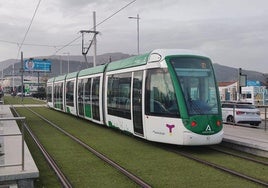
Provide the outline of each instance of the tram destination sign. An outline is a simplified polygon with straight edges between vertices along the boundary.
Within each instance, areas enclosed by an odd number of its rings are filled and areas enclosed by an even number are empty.
[[[44,59],[40,60],[42,59],[29,59],[24,61],[24,71],[29,72],[51,72],[51,61]]]

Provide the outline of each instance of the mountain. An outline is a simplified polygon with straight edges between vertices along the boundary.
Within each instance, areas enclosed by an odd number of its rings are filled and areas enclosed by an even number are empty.
[[[46,76],[51,77],[56,76],[60,74],[64,74],[68,73],[68,63],[69,65],[69,72],[73,72],[81,70],[93,66],[93,57],[88,55],[87,60],[88,63],[85,63],[85,60],[83,56],[73,56],[63,55],[59,56],[57,55],[53,55],[55,56],[51,56],[33,57],[36,59],[47,59],[51,61],[52,63],[51,68],[52,72],[50,73],[46,73]],[[3,70],[4,76],[12,76],[13,74],[13,63],[14,65],[14,75],[21,75],[20,71],[21,67],[21,62],[18,60],[11,59],[1,62],[0,63],[0,70]],[[116,52],[118,53],[108,53],[100,55],[97,56],[97,60],[96,64],[99,65],[107,63],[111,61],[116,61],[118,60],[127,58],[132,56],[132,55]],[[24,74],[25,76],[29,75],[33,76],[37,76],[37,73],[29,73],[25,72]],[[40,73],[40,77],[41,76],[45,73]],[[2,77],[2,72],[0,72],[0,76]]]
[[[10,59],[8,60],[7,60],[0,62],[0,70],[4,69],[11,65],[13,65],[13,64],[18,62],[18,60],[14,59]]]
[[[215,75],[218,83],[219,82],[225,82],[236,81],[238,77],[238,69],[218,64],[213,64],[214,69],[215,71]],[[263,84],[267,84],[268,75],[266,74],[254,71],[246,70],[242,70],[242,74],[248,75],[247,76],[247,80],[255,81],[259,81],[263,83]]]
[[[85,63],[85,59],[82,55],[78,56],[58,55],[52,56],[34,57],[37,59],[49,59],[52,63],[52,72],[45,75],[51,77],[56,76],[60,74],[64,74],[68,72],[68,60],[69,62],[69,72],[73,72],[81,70],[90,67],[92,67],[93,63],[93,56],[88,56],[86,61],[90,63]],[[218,64],[213,64],[217,81],[218,82],[225,82],[236,81],[238,76],[238,69]],[[108,53],[97,56],[97,65],[103,64],[107,63],[111,61],[115,61],[133,56],[133,55],[126,54],[117,52],[118,53]],[[15,61],[15,75],[20,75],[19,71],[21,67],[21,63],[17,60],[12,59],[0,62],[0,70],[3,69],[4,71],[4,75],[13,75],[13,64]],[[268,75],[259,72],[247,70],[242,70],[242,73],[247,75],[247,79],[253,81],[259,81],[264,84],[268,84]],[[38,73],[24,73],[35,77]],[[39,75],[43,77],[43,72]],[[2,74],[0,71],[0,75]]]

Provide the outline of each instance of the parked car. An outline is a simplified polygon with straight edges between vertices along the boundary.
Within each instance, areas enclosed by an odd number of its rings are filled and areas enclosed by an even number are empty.
[[[244,102],[222,102],[222,114],[223,122],[239,124],[239,123],[244,124],[248,124],[252,125],[257,126],[261,123],[260,110],[250,103]]]
[[[17,96],[21,97],[22,95],[22,93],[24,97],[26,95],[24,93],[20,92],[19,92],[15,94],[17,95],[15,96]]]
[[[22,93],[24,97],[29,97],[33,95],[30,93],[24,93],[18,92],[16,95],[20,97],[22,96]]]

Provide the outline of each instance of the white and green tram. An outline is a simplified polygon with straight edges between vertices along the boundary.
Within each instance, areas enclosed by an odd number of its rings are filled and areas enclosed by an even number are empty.
[[[151,141],[181,145],[208,145],[217,144],[222,141],[223,135],[222,119],[218,89],[211,61],[207,56],[201,53],[187,50],[179,50],[159,49],[147,54],[137,56],[103,65],[56,77],[48,80],[47,85],[48,106],[52,108],[90,120],[96,123],[119,129],[130,133],[134,135]]]

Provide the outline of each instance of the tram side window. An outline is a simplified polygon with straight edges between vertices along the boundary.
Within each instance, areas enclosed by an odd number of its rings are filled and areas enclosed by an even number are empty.
[[[85,104],[89,104],[91,103],[90,99],[91,93],[91,78],[86,78],[88,79],[84,79],[84,82],[85,86],[84,86],[85,88],[83,98],[84,98],[84,102]]]
[[[77,96],[79,101],[83,100],[82,99],[83,93],[83,79],[80,79],[78,82],[78,91]]]
[[[54,86],[54,91],[53,89],[54,93],[53,92],[54,99],[54,103],[56,99],[57,86],[55,84]]]
[[[60,83],[59,92],[59,98],[62,102],[63,96],[63,90],[62,92],[63,87],[63,83]]]
[[[63,100],[62,102],[63,97],[62,99],[63,94],[62,90],[63,86],[63,83],[56,83],[54,87],[54,106],[57,108],[63,109]]]
[[[118,74],[110,76],[109,75],[108,82],[108,93],[107,100],[108,110],[108,114],[117,116],[125,118],[131,119],[130,106],[130,102],[131,82],[131,73],[126,73],[122,74]]]
[[[174,117],[178,117],[179,115],[179,111],[178,107],[175,93],[172,81],[170,77],[170,75],[167,69],[152,69],[147,71],[146,86],[146,97],[145,108],[146,114],[152,115],[156,115]]]
[[[74,95],[73,97],[74,93],[74,81],[68,81],[66,87],[66,104],[69,106],[74,106]]]
[[[77,93],[78,107],[78,111],[79,115],[84,116],[84,105],[83,107],[84,103],[83,105],[84,101],[83,98],[84,86],[83,79],[79,79],[78,82],[78,89]]]
[[[47,100],[48,102],[52,102],[52,86],[48,86],[47,89]]]
[[[62,99],[62,87],[61,83],[56,83],[58,84],[55,84],[54,94],[54,98],[58,101]]]

